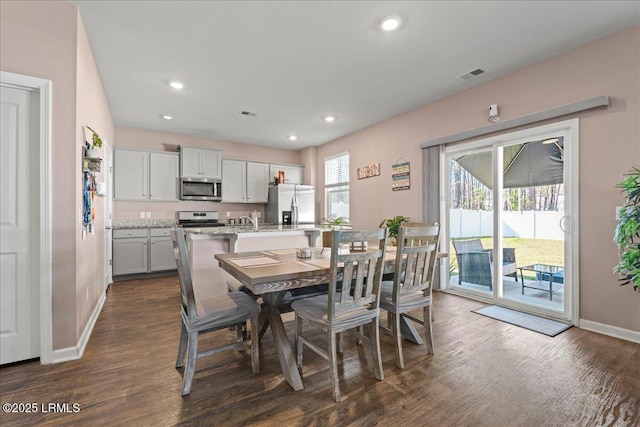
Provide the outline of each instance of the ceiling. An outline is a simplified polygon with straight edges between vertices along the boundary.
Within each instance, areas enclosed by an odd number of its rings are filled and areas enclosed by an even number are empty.
[[[156,130],[222,140],[294,149],[326,143],[404,112],[486,82],[603,37],[640,24],[640,1],[593,1],[412,1],[74,1],[79,7],[116,126]],[[381,17],[396,14],[403,20],[399,30],[386,33],[377,28]],[[480,67],[485,73],[465,81],[457,77]],[[188,86],[180,91],[168,87],[169,80],[180,80]],[[326,114],[337,117],[333,123],[324,122]],[[297,141],[289,141],[288,135],[298,135]],[[172,121],[160,118],[164,114],[173,116]],[[252,112],[255,116],[242,115],[241,111]]]

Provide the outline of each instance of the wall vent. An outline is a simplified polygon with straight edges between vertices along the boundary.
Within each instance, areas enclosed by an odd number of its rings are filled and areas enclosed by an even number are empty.
[[[242,115],[252,117],[256,117],[257,115],[257,113],[250,112],[250,111],[243,110],[239,113]]]
[[[486,72],[484,70],[480,68],[475,69],[457,77],[463,80],[468,80],[472,78],[476,77]]]

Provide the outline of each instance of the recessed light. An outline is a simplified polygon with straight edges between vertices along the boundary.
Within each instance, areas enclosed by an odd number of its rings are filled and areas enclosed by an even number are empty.
[[[297,140],[297,136],[295,135],[291,135],[287,138],[292,141],[293,141]]]
[[[327,116],[324,118],[325,122],[326,122],[330,123],[335,121],[335,117],[333,116]]]
[[[162,115],[161,117],[166,120],[172,120],[173,118],[172,116],[168,115]]]
[[[179,90],[184,88],[185,86],[185,84],[179,81],[170,81],[169,84],[169,86],[175,89]]]
[[[397,16],[389,16],[382,18],[380,21],[379,26],[381,30],[389,32],[389,31],[393,31],[399,28],[399,27],[402,22],[401,18]]]

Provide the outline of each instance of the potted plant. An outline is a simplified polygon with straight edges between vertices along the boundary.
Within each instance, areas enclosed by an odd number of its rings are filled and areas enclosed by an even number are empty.
[[[617,244],[620,252],[620,261],[613,270],[619,273],[623,286],[631,282],[635,291],[640,292],[640,167],[633,167],[631,172],[626,174],[627,178],[617,185],[626,193],[626,198],[625,205],[619,210],[619,222],[616,228],[615,233],[614,240]]]
[[[403,222],[407,221],[411,218],[400,215],[401,216],[396,216],[390,219],[386,219],[381,222],[379,226],[380,227],[386,226],[388,229],[388,236],[397,239],[399,230],[399,228]],[[393,243],[395,246],[395,239]]]
[[[332,247],[332,231],[341,229],[344,227],[348,226],[348,222],[345,218],[340,216],[337,216],[331,219],[323,219],[322,225],[329,228],[329,230],[322,233],[323,247]]]
[[[92,143],[86,142],[87,146],[86,151],[86,157],[91,158],[99,158],[98,148],[102,147],[103,142],[98,133],[89,126],[84,126],[92,132]]]

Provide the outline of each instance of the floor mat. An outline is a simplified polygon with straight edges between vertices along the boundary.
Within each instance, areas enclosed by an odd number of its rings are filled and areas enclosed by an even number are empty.
[[[570,328],[572,325],[526,313],[493,305],[471,311],[476,313],[540,333],[553,337]]]

